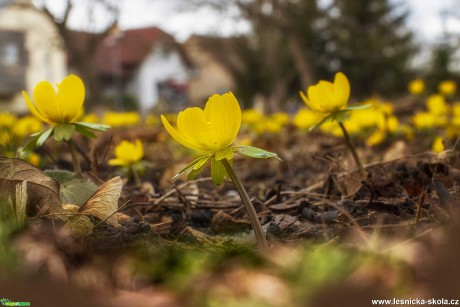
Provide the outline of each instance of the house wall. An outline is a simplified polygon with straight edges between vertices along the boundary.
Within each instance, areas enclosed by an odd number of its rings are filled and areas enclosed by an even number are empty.
[[[46,80],[53,84],[61,81],[66,76],[66,58],[60,38],[53,24],[40,12],[34,9],[28,9],[9,6],[0,10],[0,31],[19,31],[25,33],[25,46],[27,53],[27,64],[25,76],[25,90],[31,97],[35,85],[41,81]],[[8,110],[9,112],[22,113],[27,112],[27,107],[20,92],[12,97],[0,99],[0,111]]]
[[[188,84],[188,98],[192,104],[201,105],[211,96],[214,94],[222,94],[235,88],[235,83],[231,75],[224,66],[217,61],[212,55],[201,47],[199,38],[195,37],[191,37],[185,44],[185,49],[190,60],[195,68],[195,72],[190,78]]]
[[[179,83],[187,83],[188,75],[187,69],[183,63],[180,55],[177,51],[165,48],[161,45],[157,44],[151,52],[142,63],[129,84],[128,85],[128,92],[129,92],[138,98],[140,112],[144,113],[154,107],[155,107],[159,100],[158,82],[173,80]]]

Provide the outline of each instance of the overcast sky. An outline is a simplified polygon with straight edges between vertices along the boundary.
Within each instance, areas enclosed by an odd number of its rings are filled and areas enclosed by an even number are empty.
[[[119,0],[123,2],[120,19],[120,25],[122,29],[156,26],[175,36],[178,41],[183,41],[193,34],[216,34],[227,35],[246,31],[249,27],[245,21],[221,15],[217,15],[205,7],[197,8],[193,10],[178,10],[175,4],[177,0]],[[451,14],[457,14],[457,17],[449,16],[445,25],[446,30],[454,32],[460,32],[460,0],[391,0],[395,2],[401,2],[409,7],[412,13],[409,20],[409,25],[416,33],[421,42],[432,42],[443,33],[443,25],[440,12],[445,11]],[[78,28],[82,21],[82,14],[75,14],[71,20],[73,25]],[[58,10],[60,0],[46,0]],[[230,17],[235,14],[230,12]],[[326,2],[332,0],[320,0]]]
[[[236,21],[231,18],[223,18],[214,14],[210,13],[208,9],[204,8],[193,11],[186,11],[178,12],[174,10],[173,1],[156,1],[152,2],[148,0],[128,0],[124,2],[124,10],[120,21],[122,28],[140,27],[146,25],[157,25],[174,35],[181,41],[185,40],[190,34],[194,33],[207,34],[205,33],[226,34],[248,30],[248,25],[243,21]],[[459,0],[394,0],[408,5],[412,13],[409,20],[410,25],[422,41],[427,41],[436,39],[442,32],[443,27],[440,15],[443,10],[453,13],[457,12],[457,18],[451,17],[447,18],[446,28],[450,31],[460,31],[460,7]]]

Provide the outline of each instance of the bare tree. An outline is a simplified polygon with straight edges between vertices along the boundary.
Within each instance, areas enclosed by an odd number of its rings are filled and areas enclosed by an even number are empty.
[[[46,0],[42,0],[37,3],[37,7],[42,11],[55,26],[64,44],[70,61],[70,65],[75,68],[85,81],[88,89],[88,99],[90,103],[97,103],[101,97],[100,81],[98,75],[95,55],[98,46],[116,25],[118,21],[120,5],[118,0],[62,0],[63,12],[56,12]],[[79,12],[83,16],[80,18],[83,25],[83,32],[78,32],[70,28],[69,21],[72,15]]]

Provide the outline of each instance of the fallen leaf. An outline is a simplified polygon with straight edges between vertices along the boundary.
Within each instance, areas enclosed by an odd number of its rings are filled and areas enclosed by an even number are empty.
[[[97,190],[98,186],[92,182],[72,172],[67,171],[63,170],[49,170],[44,172],[45,174],[56,180],[60,186],[60,192],[59,192],[62,203],[69,204],[74,204],[80,206],[84,204],[94,193]]]
[[[0,157],[0,198],[6,198],[10,195],[15,195],[17,185],[27,181],[27,194],[28,198],[26,212],[30,216],[49,214],[57,214],[62,213],[62,205],[59,195],[59,185],[57,181],[44,174],[40,169],[29,163],[20,159],[14,158]]]
[[[113,226],[118,226],[118,222],[114,214],[118,209],[118,201],[121,195],[122,187],[122,179],[118,176],[113,178],[101,185],[91,197],[79,209],[78,213],[86,215],[90,215],[99,218],[99,219],[108,223]]]

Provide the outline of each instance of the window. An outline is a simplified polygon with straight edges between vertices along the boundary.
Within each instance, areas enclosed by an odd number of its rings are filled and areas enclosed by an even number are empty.
[[[0,31],[0,97],[10,97],[16,94],[25,88],[25,79],[27,64],[27,54],[24,43],[25,42],[24,33],[15,31]]]

